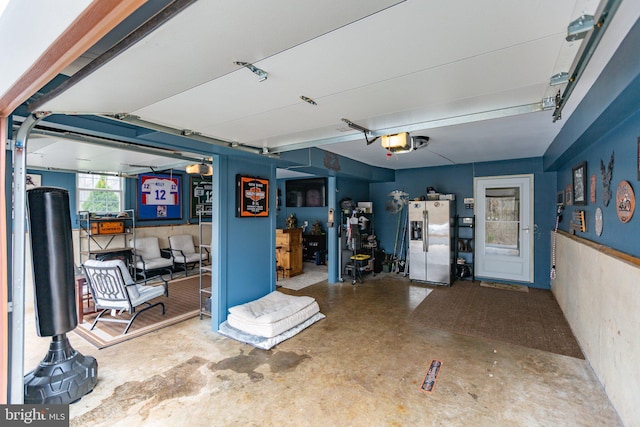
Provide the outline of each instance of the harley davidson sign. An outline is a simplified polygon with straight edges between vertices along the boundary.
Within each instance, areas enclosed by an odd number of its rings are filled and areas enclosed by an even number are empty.
[[[236,179],[237,185],[236,194],[237,192],[237,208],[236,215],[239,217],[268,217],[268,201],[269,181],[266,179],[237,175]]]

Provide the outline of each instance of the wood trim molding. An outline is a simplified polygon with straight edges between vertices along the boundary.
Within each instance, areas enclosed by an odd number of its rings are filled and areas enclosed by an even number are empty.
[[[21,104],[52,79],[111,30],[147,1],[145,0],[94,0],[9,89],[0,97],[0,117],[6,117]]]
[[[610,256],[619,260],[625,262],[634,266],[640,267],[640,258],[625,253],[612,248],[592,241],[585,238],[574,235],[562,230],[558,230],[558,234],[562,235],[562,236],[579,243],[583,244],[592,248],[600,252]]]

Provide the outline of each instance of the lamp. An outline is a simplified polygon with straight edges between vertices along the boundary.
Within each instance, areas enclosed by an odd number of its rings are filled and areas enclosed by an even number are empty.
[[[187,174],[194,175],[210,176],[213,175],[213,169],[211,165],[203,163],[198,164],[193,164],[186,166],[185,170]]]

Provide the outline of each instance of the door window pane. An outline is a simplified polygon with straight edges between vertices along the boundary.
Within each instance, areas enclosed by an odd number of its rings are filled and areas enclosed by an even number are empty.
[[[491,188],[486,190],[485,201],[485,252],[489,254],[517,256],[520,255],[519,239],[520,225],[520,189],[517,187],[510,187],[506,188]]]

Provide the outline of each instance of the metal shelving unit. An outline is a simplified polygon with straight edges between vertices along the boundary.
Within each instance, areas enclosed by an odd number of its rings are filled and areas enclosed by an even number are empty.
[[[475,267],[474,263],[475,253],[475,244],[474,239],[475,229],[475,216],[463,217],[455,215],[455,241],[453,242],[455,251],[454,258],[454,272],[456,279],[459,279],[475,281]],[[464,264],[458,261],[459,258],[464,260]]]
[[[199,250],[200,254],[199,269],[199,315],[201,320],[205,316],[211,316],[211,305],[208,308],[206,302],[208,298],[212,305],[212,288],[210,284],[208,287],[203,287],[203,274],[212,273],[212,265],[205,265],[202,260],[203,254],[208,249],[210,255],[212,246],[203,244],[203,228],[212,226],[212,222],[203,222],[202,212],[199,212]],[[211,260],[211,254],[208,259]]]
[[[105,214],[98,217],[88,211],[81,211],[78,213],[79,233],[79,265],[83,264],[86,260],[94,258],[99,258],[108,254],[130,252],[129,261],[133,252],[135,252],[135,247],[127,246],[127,238],[131,237],[135,243],[135,213],[133,209],[128,209],[121,212],[125,212],[128,216],[124,217],[118,217],[116,213]],[[104,232],[100,231],[103,226],[119,222],[123,222],[123,228],[122,232]]]

